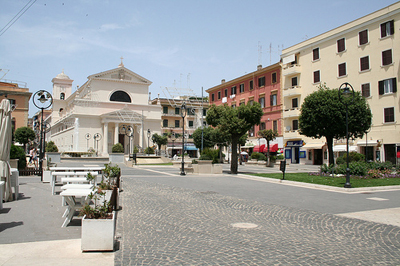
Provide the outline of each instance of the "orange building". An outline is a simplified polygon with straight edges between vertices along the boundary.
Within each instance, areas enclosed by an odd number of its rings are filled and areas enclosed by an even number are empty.
[[[0,101],[5,98],[9,99],[14,109],[12,113],[12,122],[13,132],[18,128],[23,127],[27,127],[28,123],[29,101],[32,94],[27,87],[19,87],[18,83],[0,81]]]
[[[259,126],[254,126],[249,132],[248,142],[253,144],[258,151],[257,145],[264,144],[264,140],[259,138],[257,134],[259,130],[267,129],[271,129],[278,132],[279,136],[276,140],[274,148],[283,148],[282,113],[281,78],[281,64],[277,63],[263,68],[260,64],[255,71],[229,81],[222,80],[221,84],[206,90],[209,95],[209,99],[210,105],[214,104],[218,105],[227,104],[230,106],[237,106],[256,101],[260,103],[264,113]]]

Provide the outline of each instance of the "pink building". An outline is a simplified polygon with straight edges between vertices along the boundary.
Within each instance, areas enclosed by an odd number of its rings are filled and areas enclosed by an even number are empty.
[[[258,133],[259,130],[270,129],[277,131],[279,135],[276,142],[271,144],[279,144],[274,146],[274,148],[283,148],[282,137],[283,137],[282,124],[282,107],[283,109],[281,90],[281,67],[280,63],[277,63],[264,68],[258,66],[257,70],[253,72],[229,81],[222,80],[220,85],[215,86],[205,91],[209,94],[209,101],[210,105],[214,104],[218,105],[227,104],[230,106],[236,106],[256,101],[260,103],[264,113],[259,126],[255,126],[249,132],[248,142],[251,142],[255,145],[262,144],[263,140],[259,140]]]

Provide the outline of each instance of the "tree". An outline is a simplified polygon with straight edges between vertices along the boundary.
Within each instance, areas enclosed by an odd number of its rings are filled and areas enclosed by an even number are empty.
[[[237,107],[233,107],[226,105],[218,105],[220,106],[212,105],[207,112],[206,120],[208,124],[218,129],[220,134],[227,137],[232,146],[231,174],[237,174],[238,164],[238,144],[241,138],[245,134],[255,125],[259,125],[263,112],[263,111],[259,103],[253,103],[255,102],[241,105]]]
[[[158,146],[158,148],[161,152],[161,147],[162,145],[166,145],[168,141],[168,137],[167,136],[163,136],[159,135],[156,133],[152,135],[152,142],[157,144]]]
[[[26,144],[35,139],[35,134],[33,130],[31,128],[27,127],[21,127],[15,130],[15,140],[20,143],[23,144],[24,150],[26,153]]]
[[[207,148],[211,148],[214,147],[215,143],[214,138],[215,132],[213,128],[209,126],[203,129],[201,128],[197,128],[193,133],[193,141],[197,149],[202,147],[202,130],[203,132],[203,149]]]
[[[58,152],[58,148],[53,141],[50,141],[46,143],[45,147],[45,151],[48,152]],[[123,146],[119,143],[121,146],[121,147]],[[122,151],[123,153],[123,149],[122,147]],[[113,148],[114,150],[114,147]]]
[[[347,99],[342,98],[343,103],[339,100],[338,89],[329,89],[325,84],[318,87],[319,89],[306,97],[301,107],[301,113],[299,119],[299,133],[309,137],[318,138],[325,137],[328,145],[329,159],[329,165],[334,165],[333,146],[333,139],[346,138],[346,109],[343,102],[348,102],[348,116],[349,138],[362,138],[365,132],[370,128],[372,121],[372,115],[371,110],[365,99],[360,92],[355,92],[353,101],[351,98]]]
[[[278,135],[279,135],[277,131],[274,131],[270,129],[268,130],[265,129],[260,131],[257,134],[263,138],[265,138],[267,142],[267,166],[271,165],[270,164],[270,155],[269,157],[270,151],[270,141],[274,140]]]

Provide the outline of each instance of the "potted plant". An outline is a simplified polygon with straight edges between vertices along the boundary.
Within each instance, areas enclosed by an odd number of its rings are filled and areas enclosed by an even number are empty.
[[[87,204],[80,210],[80,215],[84,217],[82,218],[81,239],[81,251],[114,251],[114,242],[116,222],[116,212],[111,209],[113,209],[109,201],[104,200],[101,205],[96,202],[100,200],[100,196],[104,196],[104,192],[97,187],[95,187],[89,197],[94,203],[93,205]]]
[[[124,149],[121,143],[116,143],[118,144],[113,145],[112,149],[112,153],[109,154],[110,161],[114,163],[124,163]]]
[[[46,147],[45,148],[47,160],[53,162],[51,163],[56,163],[61,161],[61,153],[58,152],[58,148],[53,141],[50,141],[46,143]]]
[[[99,183],[98,187],[99,191],[103,192],[104,190],[104,200],[109,201],[116,211],[117,208],[118,210],[118,194],[120,186],[120,181],[121,171],[120,167],[117,166],[119,165],[112,165],[112,163],[111,163],[103,165],[106,167],[102,170],[103,174],[103,180]],[[88,175],[88,181],[89,179],[89,173]]]

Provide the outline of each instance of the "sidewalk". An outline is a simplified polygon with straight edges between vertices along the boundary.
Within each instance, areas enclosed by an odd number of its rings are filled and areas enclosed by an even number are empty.
[[[81,223],[80,218],[74,217],[73,221],[65,228],[60,227],[65,219],[62,216],[66,207],[61,205],[61,196],[57,195],[51,195],[51,187],[49,183],[42,183],[39,176],[20,176],[19,179],[20,186],[19,190],[20,194],[18,200],[3,203],[3,208],[0,212],[0,265],[114,265],[114,252],[105,253],[95,252],[81,253]],[[98,162],[91,162],[86,164],[103,166],[103,164]]]

